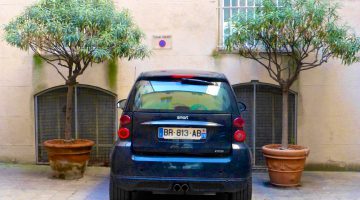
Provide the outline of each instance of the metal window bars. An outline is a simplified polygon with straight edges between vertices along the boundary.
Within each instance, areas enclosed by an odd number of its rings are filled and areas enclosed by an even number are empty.
[[[257,81],[251,81],[253,82],[234,85],[233,87],[238,100],[246,104],[247,106],[247,111],[243,112],[242,116],[246,122],[245,127],[244,127],[247,134],[246,142],[252,151],[253,163],[254,168],[263,168],[265,165],[265,161],[263,157],[261,147],[264,145],[274,143],[281,143],[282,127],[282,96],[281,90],[278,86],[259,82]],[[296,93],[292,91],[289,95],[289,143],[296,143],[297,133],[297,97]]]
[[[73,138],[85,138],[95,141],[95,145],[91,153],[89,164],[92,165],[108,165],[109,161],[109,153],[114,141],[117,125],[116,95],[105,90],[91,86],[79,85],[75,87],[74,95],[73,124],[72,122]],[[59,138],[63,138],[66,101],[66,87],[62,86],[59,87],[51,88],[35,95],[35,123],[37,164],[45,164],[48,162],[47,158],[47,154],[42,144],[45,140]]]
[[[233,29],[233,27],[231,23],[231,19],[235,16],[239,14],[245,14],[246,18],[251,17],[255,18],[256,16],[256,8],[260,7],[262,4],[263,0],[220,0],[219,3],[219,26],[220,34],[219,41],[220,39],[218,48],[222,49],[224,48],[224,44],[227,37],[232,33]],[[283,0],[275,0],[277,6],[281,6]]]

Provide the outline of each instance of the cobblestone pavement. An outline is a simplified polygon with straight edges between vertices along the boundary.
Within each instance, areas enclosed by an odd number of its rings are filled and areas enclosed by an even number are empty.
[[[78,180],[68,181],[52,179],[50,173],[49,166],[0,164],[0,200],[108,200],[108,182],[109,168],[89,167],[84,178]],[[253,173],[253,200],[282,200],[286,199],[297,200],[360,200],[360,173],[352,172],[305,172],[302,183],[302,187],[290,188],[279,188],[271,186],[268,182],[268,178],[266,173]],[[219,200],[224,199],[224,196],[183,196],[151,195],[141,194],[134,197],[134,200]]]

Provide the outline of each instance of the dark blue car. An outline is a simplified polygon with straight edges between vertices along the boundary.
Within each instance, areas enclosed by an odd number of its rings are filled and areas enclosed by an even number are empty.
[[[244,121],[240,116],[240,112],[235,95],[226,77],[222,73],[195,71],[154,71],[142,73],[137,80],[127,100],[119,103],[123,111],[118,132],[118,139],[114,146],[111,157],[110,200],[129,200],[134,192],[145,191],[157,194],[168,194],[215,195],[221,193],[227,193],[230,200],[251,200],[252,190],[251,167],[251,158],[248,146],[244,143],[246,135],[243,129]]]

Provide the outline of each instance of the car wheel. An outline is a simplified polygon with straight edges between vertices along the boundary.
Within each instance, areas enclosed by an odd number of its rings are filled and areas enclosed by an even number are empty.
[[[252,198],[252,179],[250,178],[245,185],[242,190],[238,192],[232,193],[229,195],[229,200],[251,200]]]
[[[126,191],[118,187],[114,182],[111,177],[110,179],[109,192],[110,200],[131,200],[131,196],[132,196],[130,191]]]

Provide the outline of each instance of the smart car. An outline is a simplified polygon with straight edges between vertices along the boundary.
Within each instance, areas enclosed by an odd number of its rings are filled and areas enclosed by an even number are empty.
[[[232,200],[250,200],[252,195],[251,157],[249,149],[245,142],[246,134],[243,128],[245,123],[240,113],[244,110],[244,104],[238,104],[235,94],[226,77],[222,73],[199,71],[153,71],[142,73],[137,79],[127,99],[119,102],[119,106],[123,111],[119,121],[118,138],[111,152],[111,168],[109,194],[111,200],[129,200],[134,192],[150,192],[156,194],[211,195],[226,193],[225,197]]]

